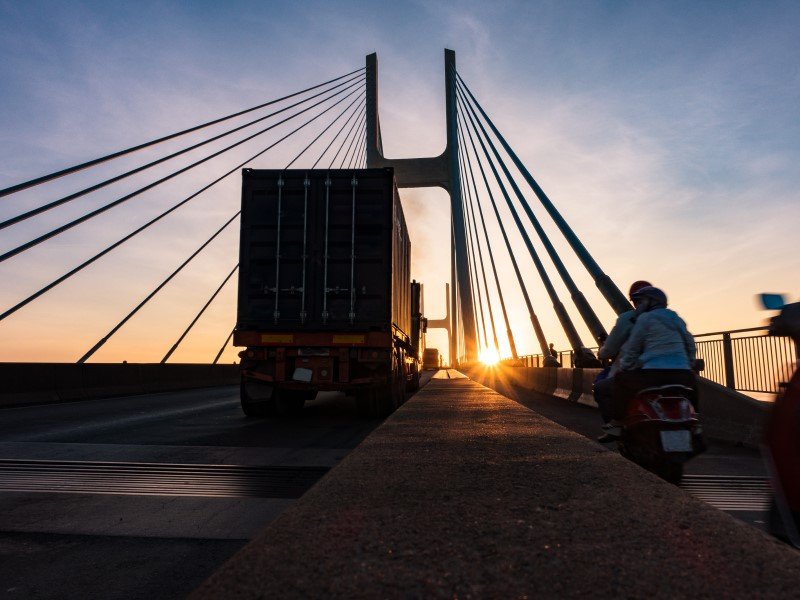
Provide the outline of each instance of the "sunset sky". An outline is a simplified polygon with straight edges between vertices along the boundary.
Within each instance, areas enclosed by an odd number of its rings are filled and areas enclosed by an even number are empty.
[[[600,265],[623,288],[643,277],[662,287],[694,333],[758,326],[767,315],[753,303],[758,291],[786,292],[797,298],[800,269],[800,4],[793,2],[356,2],[0,2],[0,188],[200,123],[315,84],[363,66],[365,54],[378,52],[383,143],[387,157],[434,156],[445,146],[443,48],[456,50],[459,73]],[[100,262],[0,323],[0,361],[75,361],[239,208],[240,180],[234,175]],[[256,145],[165,185],[0,265],[0,312],[241,161]],[[158,361],[238,260],[237,220],[94,357],[93,361]],[[449,204],[443,190],[426,189],[401,192],[413,242],[412,275],[425,284],[427,317],[444,315],[444,282],[449,280]],[[0,219],[5,219],[199,139],[190,138],[0,200]],[[232,280],[172,358],[173,362],[209,362],[228,334],[235,321],[235,285]],[[150,177],[120,184],[1,231],[0,253],[150,181]],[[539,352],[495,225],[490,226],[520,353]],[[547,338],[563,349],[568,345],[519,236],[514,243]],[[553,226],[545,225],[578,283],[608,328],[614,316]],[[264,155],[249,166],[279,169],[301,146],[299,141]],[[556,286],[588,346],[593,344],[560,282]],[[428,344],[445,349],[444,337],[432,332]],[[234,361],[236,349],[228,347],[222,362]],[[544,220],[545,214],[531,194],[532,209]]]

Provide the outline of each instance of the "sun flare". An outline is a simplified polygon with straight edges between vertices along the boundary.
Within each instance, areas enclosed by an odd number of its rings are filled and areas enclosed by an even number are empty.
[[[479,360],[485,365],[490,366],[497,364],[500,360],[499,354],[496,349],[488,348],[480,352],[479,356]]]

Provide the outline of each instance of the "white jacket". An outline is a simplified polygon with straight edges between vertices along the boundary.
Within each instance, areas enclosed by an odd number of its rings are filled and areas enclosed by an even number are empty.
[[[643,369],[690,369],[691,362],[696,358],[696,348],[693,336],[689,333],[683,320],[672,310],[665,308],[658,308],[639,315],[627,341],[623,346],[620,355],[620,366],[622,370]]]

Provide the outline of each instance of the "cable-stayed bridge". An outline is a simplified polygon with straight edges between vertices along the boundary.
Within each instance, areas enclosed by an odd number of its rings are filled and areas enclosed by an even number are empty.
[[[165,275],[135,294],[118,294],[101,333],[74,356],[75,370],[49,365],[2,365],[7,405],[55,403],[8,412],[0,441],[1,499],[9,509],[0,527],[18,534],[58,534],[218,540],[213,556],[192,549],[214,566],[277,515],[364,440],[343,469],[335,468],[308,499],[260,543],[264,557],[287,550],[274,541],[286,535],[301,540],[289,552],[291,567],[259,589],[273,591],[289,578],[311,595],[321,580],[370,589],[359,563],[397,574],[376,556],[401,554],[400,581],[425,580],[422,590],[457,595],[467,589],[425,568],[445,568],[450,555],[459,570],[476,557],[462,547],[496,535],[499,550],[540,547],[537,530],[555,539],[582,539],[598,505],[609,508],[604,521],[630,528],[662,549],[672,532],[659,529],[668,508],[661,502],[643,518],[632,518],[633,497],[601,495],[620,480],[652,498],[665,497],[692,515],[698,508],[684,493],[639,476],[627,462],[607,464],[597,448],[534,415],[530,408],[591,437],[598,420],[581,405],[592,404],[591,383],[597,371],[596,347],[610,327],[609,317],[632,309],[613,277],[613,264],[602,268],[521,159],[457,66],[454,51],[444,52],[446,146],[439,156],[395,159],[385,156],[379,116],[377,55],[367,56],[365,66],[281,97],[0,190],[7,207],[0,228],[9,234],[0,254],[0,264],[56,255],[68,267],[25,291],[0,308],[0,328],[24,320],[36,305],[95,268],[113,269],[116,256],[160,227],[193,239],[186,255],[164,251]],[[417,399],[367,438],[380,421],[352,412],[346,400],[319,397],[307,403],[303,420],[246,421],[238,411],[238,391],[210,386],[238,382],[238,369],[220,365],[218,370],[180,369],[176,356],[236,281],[240,259],[219,242],[234,234],[242,218],[237,186],[242,170],[266,166],[277,170],[334,172],[352,182],[351,284],[344,292],[324,284],[324,295],[349,293],[351,314],[358,287],[353,282],[359,172],[391,168],[399,188],[440,186],[449,194],[451,220],[440,225],[451,263],[449,318],[435,323],[448,331],[451,370],[440,371]],[[757,445],[764,407],[733,390],[769,393],[788,375],[796,350],[788,339],[768,338],[757,328],[698,335],[700,355],[706,360],[704,415],[710,437],[724,444]],[[198,289],[179,317],[178,333],[148,361],[165,367],[101,365],[98,356],[206,256],[219,268],[209,289]],[[765,472],[754,452],[721,445],[718,463],[702,463],[685,486],[704,500],[758,524],[769,501]],[[295,315],[286,306],[287,297],[306,293],[305,260],[328,263],[327,237],[324,255],[302,250],[303,282],[282,282],[279,264],[264,286],[264,302],[276,322],[304,320],[305,303]],[[745,529],[729,529],[704,507],[696,515],[699,531],[690,543],[738,544],[749,539]],[[86,230],[102,222],[104,246],[71,254],[58,241]],[[213,226],[201,234],[192,226],[193,208],[223,192],[236,202],[216,202]],[[412,556],[445,533],[463,545],[411,568]],[[216,366],[235,340],[235,316],[231,315],[206,361]],[[386,528],[385,548],[349,563],[347,554],[376,540],[363,532],[371,527]],[[714,563],[747,590],[750,583],[740,561]],[[296,569],[306,568],[303,554],[316,558],[320,576],[307,582]],[[58,493],[73,499],[74,520],[59,519]],[[754,534],[753,552],[775,553],[777,582],[783,557]],[[396,517],[373,509],[387,504],[412,520],[406,530]],[[461,527],[477,510],[491,529]],[[326,569],[352,569],[354,584],[344,584]],[[328,536],[298,530],[315,516]],[[188,501],[202,524],[196,533],[183,510]],[[266,352],[283,353],[280,334],[265,342]],[[548,339],[566,339],[569,347],[552,356]],[[195,386],[210,389],[162,396],[149,394]],[[486,370],[478,358],[505,358],[503,365]],[[114,511],[134,516],[133,524],[108,521]],[[411,440],[423,452],[387,452]],[[171,509],[158,506],[151,497],[179,497]],[[276,254],[280,259],[282,211],[278,203]],[[556,514],[563,511],[581,523],[581,534]],[[220,578],[204,589],[208,597],[220,597]],[[525,306],[525,324],[510,309],[512,300]],[[654,571],[674,576],[661,555]],[[545,330],[544,314],[552,314],[558,331]],[[210,571],[197,570],[188,589],[199,583]],[[578,284],[588,278],[597,289],[585,294]],[[258,548],[241,559],[252,570]],[[509,497],[493,508],[497,488]],[[119,504],[85,498],[124,497]],[[56,404],[98,397],[97,403]],[[475,569],[486,577],[497,565]],[[138,218],[146,199],[147,218]],[[397,487],[395,495],[374,496]],[[151,519],[165,510],[163,523]],[[76,311],[91,320],[92,310]],[[492,394],[479,381],[505,395]],[[141,394],[133,399],[108,397]]]
[[[157,224],[167,227],[191,214],[193,204],[218,192],[222,184],[237,180],[240,169],[257,164],[289,168],[342,169],[393,167],[399,187],[443,187],[451,197],[451,258],[450,354],[453,363],[476,360],[483,351],[517,360],[519,352],[505,298],[522,296],[535,338],[535,346],[543,360],[550,356],[547,339],[567,339],[572,366],[593,365],[590,350],[607,331],[595,308],[590,305],[545,228],[550,220],[596,285],[607,305],[617,314],[631,308],[627,298],[591,254],[520,159],[456,69],[455,52],[445,52],[446,149],[436,158],[390,159],[383,154],[379,115],[377,55],[368,55],[365,67],[282,97],[40,177],[6,187],[0,194],[9,205],[23,192],[39,192],[46,198],[55,185],[80,175],[81,184],[102,168],[101,178],[64,195],[8,215],[0,224],[12,243],[3,247],[0,262],[25,261],[27,252],[38,248],[38,261],[58,247],[59,236],[88,229],[97,217],[114,215],[117,234],[107,246],[72,263],[62,274],[13,299],[0,313],[0,327],[9,319],[24,320],[27,307],[85,271],[112,262],[121,247],[135,242]],[[120,297],[117,322],[108,324],[108,331],[74,359],[80,363],[90,360],[149,303],[157,303],[163,290],[227,231],[235,231],[239,214],[234,211],[192,249],[159,283],[128,305]],[[167,362],[236,273],[236,260],[231,258],[229,268],[219,272],[219,286],[197,295],[197,313],[186,316],[186,327],[156,360]],[[192,176],[197,187],[181,187],[189,191],[137,226],[125,231],[125,211],[135,213],[145,197],[173,198],[169,184]],[[719,357],[707,354],[718,366],[716,380],[727,385],[734,379],[732,364],[747,362],[730,342],[730,335],[715,337]],[[561,332],[544,331],[537,313],[554,312]],[[269,157],[293,143],[291,158],[277,166]],[[764,348],[777,362],[791,357],[791,348]],[[209,361],[216,364],[232,337],[229,329]],[[69,220],[57,223],[47,216],[73,206]],[[497,266],[501,259],[510,266],[514,276],[502,281]],[[81,213],[81,199],[96,201],[91,210]],[[237,159],[218,172],[214,171],[226,156]],[[121,161],[131,168],[108,171]],[[150,160],[131,164],[145,152]],[[544,290],[548,304],[535,301]],[[23,233],[27,230],[41,232],[27,239]],[[533,211],[537,203],[545,210],[542,216]],[[769,376],[762,372],[747,374],[749,378]],[[770,391],[765,383],[753,391]],[[526,252],[515,252],[521,242]]]

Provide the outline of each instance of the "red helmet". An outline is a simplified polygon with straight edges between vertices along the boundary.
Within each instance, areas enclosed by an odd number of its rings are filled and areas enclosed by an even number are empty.
[[[635,292],[645,287],[652,287],[651,283],[643,280],[639,280],[634,282],[630,287],[629,292],[629,298],[633,296]]]

